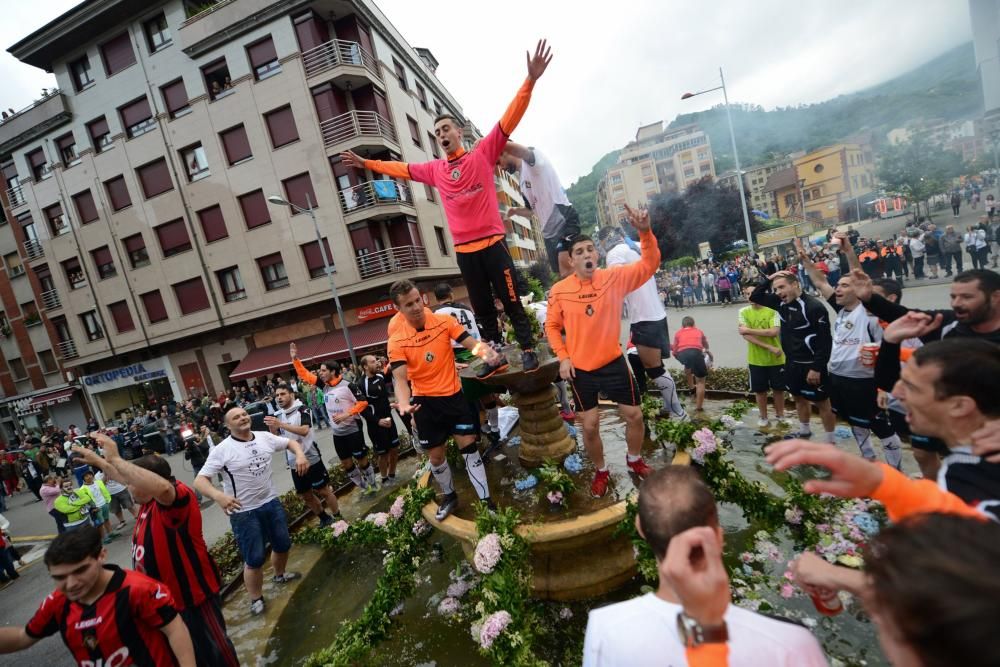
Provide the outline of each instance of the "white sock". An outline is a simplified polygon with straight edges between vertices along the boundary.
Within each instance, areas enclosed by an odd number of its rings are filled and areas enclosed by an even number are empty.
[[[871,430],[867,428],[852,426],[851,428],[856,441],[863,457],[869,460],[875,460],[877,457],[873,446],[871,442]]]
[[[452,473],[446,460],[439,466],[431,465],[431,471],[443,494],[450,495],[454,492]]]
[[[642,455],[637,455],[627,454],[627,462],[632,463],[636,462],[642,459]]]
[[[470,453],[462,453],[466,468],[470,481],[475,489],[478,497],[482,500],[490,497],[488,484],[485,467],[479,451],[476,450]]]
[[[836,440],[834,431],[830,431],[828,432],[824,432],[823,441],[830,444],[835,444]]]
[[[488,424],[491,429],[496,432],[499,432],[498,421],[498,414],[499,408],[495,407],[489,409],[486,411],[487,415]]]
[[[881,438],[882,445],[884,450],[884,455],[887,463],[895,469],[900,470],[902,457],[901,448],[901,441],[897,433],[885,438]]]
[[[686,414],[678,396],[675,383],[669,372],[665,372],[664,374],[652,380],[653,385],[660,390],[663,400],[664,405],[675,417],[682,417]]]
[[[368,488],[364,481],[361,471],[355,465],[351,470],[346,473],[348,477],[358,488],[363,489]]]
[[[759,418],[763,420],[766,419],[767,419],[766,413],[764,411],[758,410]]]
[[[800,427],[799,434],[806,434],[811,432],[810,426],[809,422],[800,422]]]

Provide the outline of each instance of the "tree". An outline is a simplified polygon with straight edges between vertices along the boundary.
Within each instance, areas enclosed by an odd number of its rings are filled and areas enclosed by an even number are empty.
[[[878,177],[888,194],[900,194],[916,204],[916,214],[919,219],[921,202],[925,204],[928,218],[930,217],[930,207],[926,203],[930,197],[947,191],[952,179],[960,175],[965,171],[960,156],[956,153],[931,145],[924,136],[917,134],[908,141],[887,146],[881,152],[878,169]]]

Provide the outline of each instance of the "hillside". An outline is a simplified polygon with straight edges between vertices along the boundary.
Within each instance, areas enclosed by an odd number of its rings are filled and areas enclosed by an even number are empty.
[[[882,140],[889,130],[919,118],[937,118],[952,120],[980,116],[983,108],[982,93],[976,71],[972,43],[967,43],[880,85],[819,103],[766,110],[757,105],[732,105],[733,121],[743,166],[769,160],[770,156],[800,150],[810,150],[833,143],[862,131],[871,131],[876,140]],[[731,152],[724,107],[720,105],[708,110],[679,115],[670,123],[671,127],[695,122],[710,135],[717,174],[734,168]],[[612,152],[602,158],[588,175],[581,177],[566,192],[580,214],[582,226],[586,229],[596,224],[596,188],[605,170],[613,162],[618,152]]]

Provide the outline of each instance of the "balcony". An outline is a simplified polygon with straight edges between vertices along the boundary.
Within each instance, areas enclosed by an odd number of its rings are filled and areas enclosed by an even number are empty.
[[[23,244],[28,260],[35,260],[45,257],[43,245],[36,239],[26,239]]]
[[[74,343],[70,338],[70,340],[62,341],[57,344],[57,349],[61,358],[65,360],[80,357]]]
[[[45,310],[50,310],[62,307],[61,306],[61,301],[58,293],[56,289],[50,289],[52,290],[45,291],[41,293],[41,299]]]
[[[11,209],[13,210],[27,204],[21,185],[15,185],[6,191],[7,198]]]
[[[338,195],[345,220],[348,224],[365,219],[388,218],[403,214],[415,212],[411,193],[408,184],[390,180],[378,180],[365,182],[340,191]]]
[[[334,39],[302,53],[302,62],[308,79],[333,70],[333,77],[325,79],[331,81],[340,87],[345,87],[349,84],[356,88],[363,86],[370,82],[376,82],[382,86],[382,79],[376,59],[358,43]]]
[[[364,149],[378,151],[388,148],[398,152],[400,148],[395,129],[388,120],[376,112],[354,110],[322,122],[320,127],[325,147],[333,152],[341,152],[349,149],[358,151]]]
[[[399,246],[355,257],[361,279],[367,279],[380,275],[417,269],[428,268],[429,265],[425,249],[421,246]]]

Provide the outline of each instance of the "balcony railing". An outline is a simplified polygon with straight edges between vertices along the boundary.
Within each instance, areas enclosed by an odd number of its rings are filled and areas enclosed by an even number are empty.
[[[35,239],[28,239],[24,241],[24,247],[28,260],[34,260],[44,257],[44,249],[41,243]]]
[[[415,269],[428,268],[428,261],[425,249],[421,246],[400,246],[390,248],[380,251],[359,256],[356,259],[361,278],[365,279],[384,274],[393,273]]]
[[[356,42],[335,39],[320,45],[302,53],[302,60],[307,77],[313,76],[333,68],[344,65],[363,67],[371,73],[374,78],[382,80],[377,64],[373,56]]]
[[[382,206],[404,204],[412,206],[412,196],[408,184],[390,180],[377,180],[362,183],[353,187],[344,189],[339,192],[339,197],[343,212],[346,214]]]
[[[10,207],[13,209],[21,206],[27,203],[20,185],[15,185],[7,190],[6,192]]]
[[[354,110],[324,121],[320,125],[324,145],[328,147],[357,138],[366,137],[383,138],[398,144],[396,131],[388,120],[376,112]]]
[[[42,292],[41,297],[43,306],[46,310],[50,310],[61,307],[61,301],[58,293],[56,289],[52,289],[47,291]]]
[[[181,29],[194,22],[217,11],[235,0],[206,0],[202,2],[189,2],[185,3],[185,10],[188,15],[184,22],[181,25]]]
[[[62,341],[57,344],[57,348],[61,358],[64,359],[70,359],[77,358],[79,355],[74,342],[71,340],[65,340],[67,341]]]

